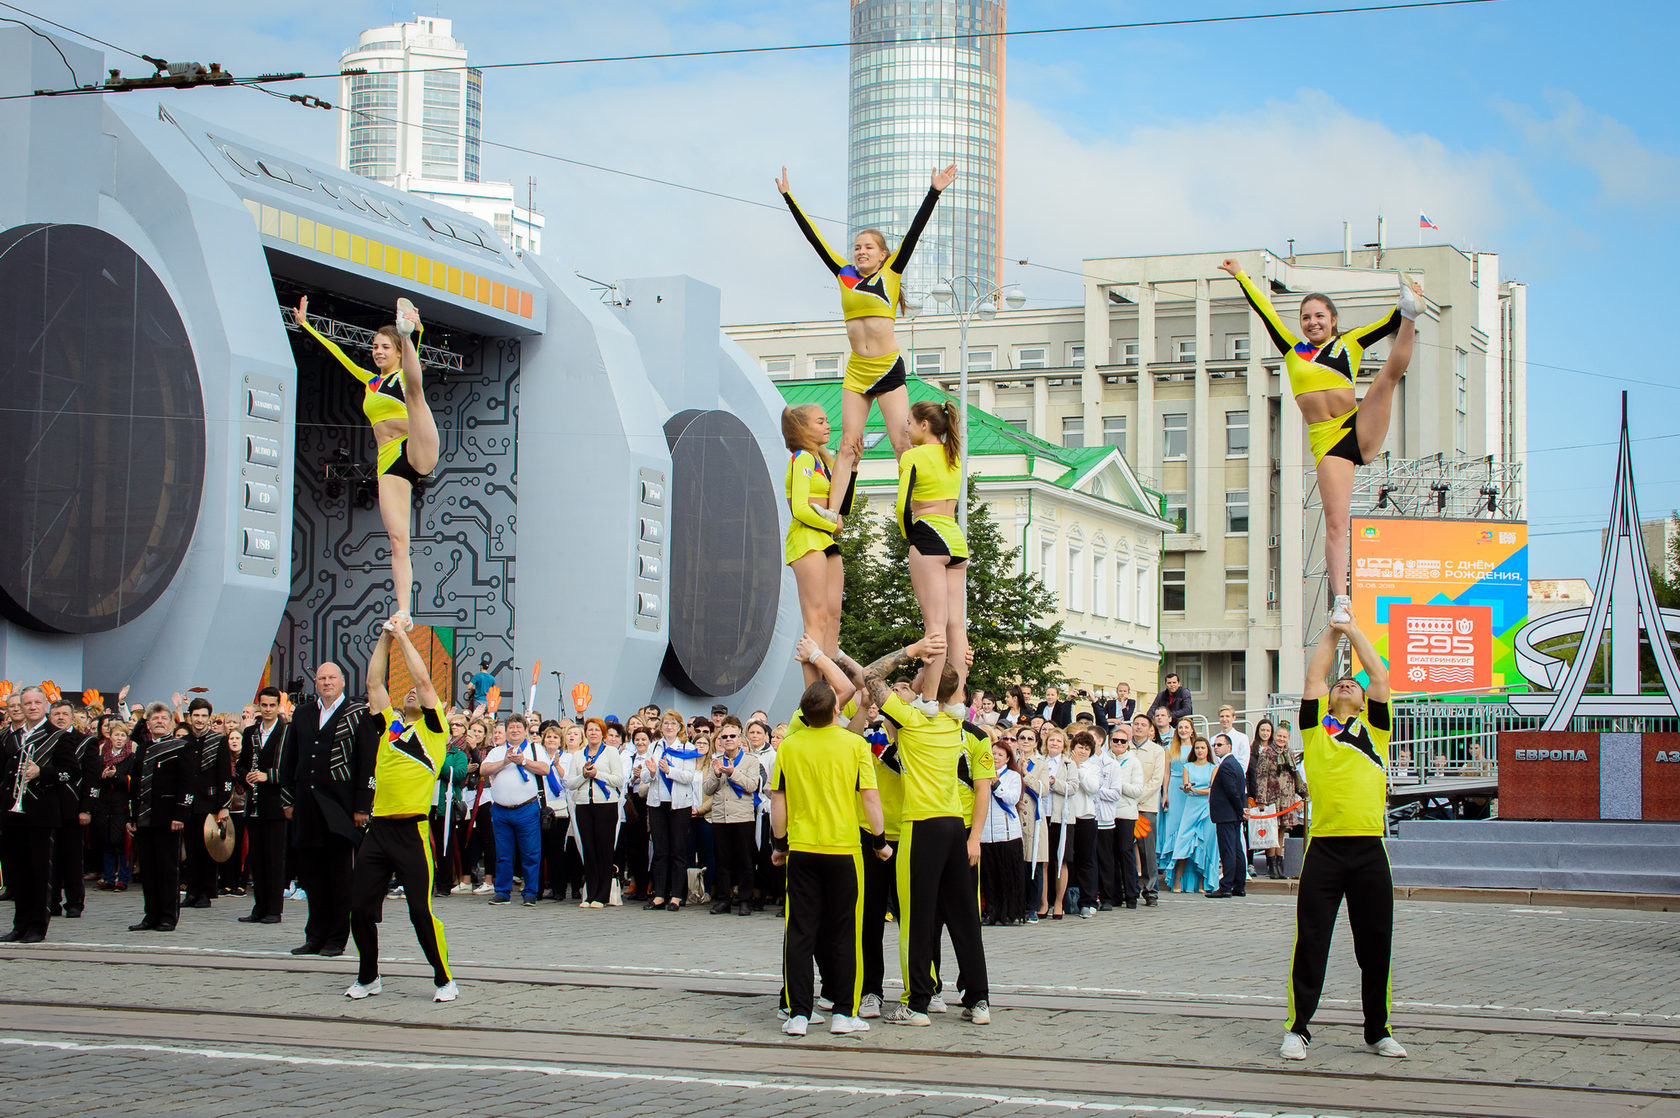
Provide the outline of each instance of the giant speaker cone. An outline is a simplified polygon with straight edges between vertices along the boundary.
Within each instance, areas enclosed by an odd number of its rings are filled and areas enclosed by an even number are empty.
[[[161,280],[131,248],[107,232],[81,225],[29,225],[0,233],[0,480],[0,609],[10,621],[39,631],[84,634],[111,630],[141,614],[166,590],[187,552],[197,522],[205,462],[205,420],[198,372],[185,327]]]

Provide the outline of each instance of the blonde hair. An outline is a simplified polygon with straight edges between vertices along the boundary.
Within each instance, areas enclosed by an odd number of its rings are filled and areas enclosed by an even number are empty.
[[[785,447],[792,453],[805,451],[820,459],[831,472],[834,467],[834,456],[825,444],[817,442],[812,431],[813,415],[824,414],[819,404],[807,403],[785,408],[780,419]]]
[[[663,737],[663,726],[666,721],[673,721],[677,723],[678,729],[676,740],[686,743],[688,739],[686,724],[681,713],[674,709],[667,709],[660,716],[660,736]]]

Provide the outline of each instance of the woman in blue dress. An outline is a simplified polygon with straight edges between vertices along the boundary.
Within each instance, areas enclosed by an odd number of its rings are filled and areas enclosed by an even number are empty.
[[[1196,735],[1193,741],[1189,758],[1183,766],[1183,777],[1177,789],[1183,802],[1173,847],[1175,861],[1173,875],[1174,891],[1200,892],[1206,883],[1218,879],[1217,833],[1209,812],[1209,790],[1214,769],[1210,746],[1205,736]]]
[[[1161,740],[1170,767],[1163,784],[1166,804],[1159,826],[1157,841],[1157,865],[1169,873],[1175,859],[1174,848],[1179,824],[1184,808],[1186,798],[1181,789],[1184,767],[1194,736],[1194,727],[1190,717],[1183,717],[1178,720],[1171,737]]]

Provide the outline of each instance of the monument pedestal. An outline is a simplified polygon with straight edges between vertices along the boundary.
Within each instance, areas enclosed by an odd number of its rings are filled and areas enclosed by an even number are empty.
[[[1680,733],[1603,733],[1552,731],[1505,731],[1498,734],[1499,817],[1508,820],[1631,820],[1680,822]]]

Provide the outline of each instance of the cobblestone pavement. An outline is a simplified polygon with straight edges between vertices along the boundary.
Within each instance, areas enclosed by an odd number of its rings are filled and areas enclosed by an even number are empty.
[[[294,959],[286,951],[301,939],[303,904],[288,902],[286,924],[238,925],[245,903],[228,898],[207,911],[189,909],[173,935],[128,933],[138,896],[93,895],[82,920],[54,920],[48,944],[0,950],[4,1000],[50,1004],[143,1006],[477,1028],[514,1026],[627,1037],[693,1038],[786,1046],[789,1074],[798,1074],[800,1046],[946,1054],[1055,1052],[1138,1064],[1275,1071],[1294,912],[1284,898],[1213,901],[1199,897],[1165,896],[1161,908],[985,931],[995,1020],[988,1030],[963,1025],[952,1012],[922,1031],[877,1027],[864,1037],[835,1038],[818,1028],[803,1042],[781,1037],[773,1019],[782,927],[774,917],[579,909],[573,904],[489,907],[480,896],[438,900],[463,993],[454,1005],[434,1005],[401,900],[388,902],[383,928],[386,994],[360,1003],[343,999],[355,960]],[[1355,1076],[1528,1083],[1664,1092],[1680,1087],[1674,1056],[1680,1043],[1680,914],[1401,901],[1395,912],[1395,1028],[1413,1058],[1381,1062],[1364,1051],[1355,1023],[1357,976],[1345,923],[1339,928],[1309,1067]],[[313,1066],[328,1080],[354,1081],[359,1063],[391,1115],[482,1094],[505,1112],[598,1105],[601,1097],[693,1110],[745,1091],[730,1113],[819,1112],[831,1106],[826,1091],[728,1086],[654,1078],[581,1081],[578,1075],[443,1068],[367,1069],[365,1058],[338,1052],[324,1065],[275,1062],[274,1053],[247,1054],[215,1068],[217,1084],[261,1082],[269,1091]],[[176,1044],[181,1051],[135,1052],[105,1047],[117,1038],[77,1038],[85,1052],[18,1045],[51,1036],[15,1033],[0,1022],[0,1081],[13,1080],[18,1097],[50,1103],[71,1064],[124,1084],[138,1068],[157,1069],[161,1093],[207,1059],[203,1044]],[[870,1094],[860,1113],[1045,1113],[1038,1103],[990,1101],[954,1091],[934,1097]],[[1185,1098],[1153,1099],[1140,1091],[1120,1113],[1151,1113],[1147,1105],[1271,1115],[1263,1101],[1201,1105]],[[523,1054],[564,1064],[568,1041],[556,1034],[552,1051]],[[1352,1092],[1334,1112],[1355,1115],[1371,1100]],[[204,1112],[225,1113],[226,1092],[203,1095]],[[895,926],[889,926],[887,974],[896,975]],[[984,1094],[1010,1094],[1006,1084],[984,1083]]]

